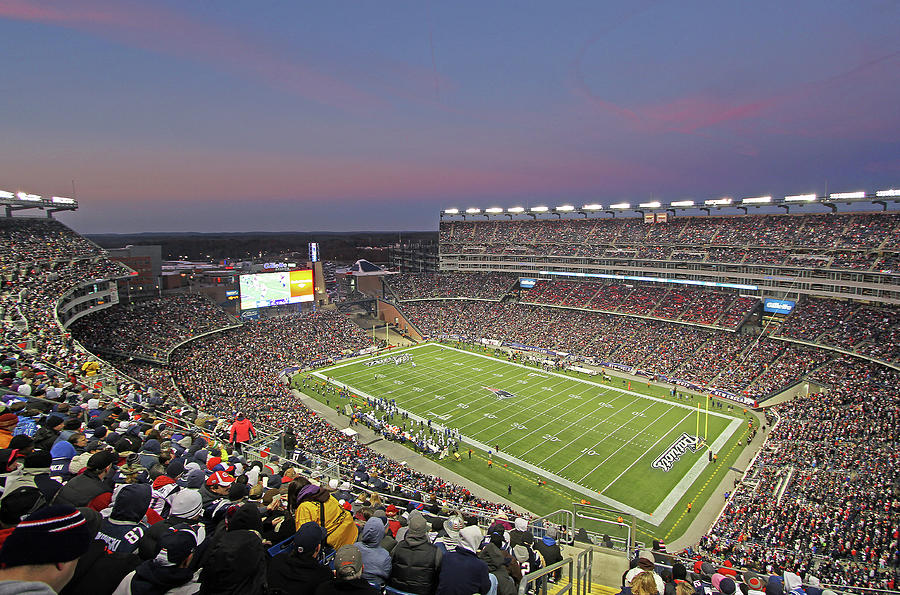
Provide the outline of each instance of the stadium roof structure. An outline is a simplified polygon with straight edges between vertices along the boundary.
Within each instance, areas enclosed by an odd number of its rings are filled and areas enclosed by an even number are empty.
[[[364,259],[358,260],[345,271],[343,271],[343,274],[358,276],[380,276],[394,274],[393,272],[387,270]]]
[[[441,218],[484,216],[488,218],[492,216],[529,216],[536,219],[539,215],[562,216],[599,214],[608,213],[614,216],[618,213],[629,212],[641,213],[666,211],[674,214],[679,211],[697,210],[710,214],[710,210],[735,209],[746,214],[749,208],[778,207],[790,212],[791,207],[815,205],[824,205],[836,213],[838,204],[867,203],[881,206],[886,211],[888,202],[896,204],[900,203],[900,189],[891,188],[870,193],[861,191],[828,193],[820,196],[815,193],[788,195],[781,197],[774,197],[770,195],[741,198],[724,197],[702,200],[677,200],[666,203],[656,200],[634,204],[625,201],[607,205],[592,203],[578,207],[571,204],[565,204],[555,207],[541,206],[529,207],[515,206],[507,208],[495,207],[484,208],[470,207],[466,209],[450,208],[442,210],[440,214]]]
[[[13,192],[4,190],[0,190],[0,205],[4,205],[7,217],[11,217],[14,211],[30,209],[37,209],[46,211],[48,217],[52,217],[53,212],[71,210],[76,210],[78,206],[77,200],[66,197],[55,196],[48,198],[39,195],[21,191]]]

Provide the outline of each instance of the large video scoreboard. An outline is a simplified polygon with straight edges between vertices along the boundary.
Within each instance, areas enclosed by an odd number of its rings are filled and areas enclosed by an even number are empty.
[[[278,272],[241,275],[239,281],[241,310],[304,302],[313,302],[314,295],[313,271],[309,269],[301,270]]]

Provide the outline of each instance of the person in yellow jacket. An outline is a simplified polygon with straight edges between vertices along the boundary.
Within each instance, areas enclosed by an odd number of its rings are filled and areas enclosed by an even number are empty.
[[[314,522],[325,528],[327,544],[336,550],[342,546],[352,544],[357,540],[358,530],[351,513],[343,508],[328,489],[307,482],[305,486],[301,488],[297,496],[298,503],[295,518],[295,526],[299,527],[308,522]],[[297,479],[305,481],[303,477]]]

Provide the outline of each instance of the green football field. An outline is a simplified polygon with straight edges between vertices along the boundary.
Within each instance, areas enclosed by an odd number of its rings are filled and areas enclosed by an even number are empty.
[[[712,409],[699,415],[699,432],[709,446],[697,443],[699,398],[689,400],[656,397],[629,390],[615,377],[611,383],[600,382],[599,376],[560,374],[432,342],[404,350],[415,364],[370,363],[387,357],[383,354],[335,366],[313,373],[320,378],[329,378],[357,395],[395,400],[398,407],[417,418],[460,431],[463,442],[523,469],[552,481],[592,501],[612,506],[654,526],[661,524],[691,487],[711,474],[708,450],[718,453],[742,427],[744,419],[723,409]]]

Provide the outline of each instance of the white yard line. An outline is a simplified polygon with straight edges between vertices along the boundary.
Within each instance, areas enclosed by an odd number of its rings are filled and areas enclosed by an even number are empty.
[[[612,389],[619,392],[633,395],[641,398],[648,399],[674,406],[692,410],[696,410],[693,406],[666,400],[661,398],[632,391],[598,383],[588,380],[550,371],[541,371],[545,374],[571,379],[575,381],[603,388]],[[467,351],[450,346],[440,345],[442,348],[470,354],[474,356],[496,361],[496,359],[486,355]],[[516,366],[532,370],[536,368],[515,362],[504,362],[509,365]],[[711,411],[708,414],[726,419],[731,419],[734,417],[724,414]]]
[[[646,513],[538,466],[502,452],[495,452],[494,456],[508,461],[524,469],[551,480],[576,492],[630,514],[643,521],[656,526],[662,523],[680,499],[707,466],[707,461],[700,458],[656,508],[652,514]],[[673,408],[687,409],[688,413],[675,427],[680,424],[695,410],[694,406],[679,403],[554,372],[540,371],[541,374],[575,381],[602,389],[662,403],[668,406],[667,414]],[[504,362],[493,357],[444,345],[430,343],[414,346],[402,351],[409,351],[434,345],[442,349],[449,350],[486,359],[496,364],[510,365],[533,371],[537,368],[514,362]],[[720,450],[742,424],[742,420],[721,413],[709,412],[713,416],[732,420],[726,428],[709,447],[714,450]],[[478,440],[462,435],[464,441],[484,451],[493,451],[493,447]],[[610,484],[603,491],[607,489],[664,439],[664,435]],[[367,399],[376,398],[345,383],[341,383],[347,389]],[[406,410],[411,419],[424,423],[429,420]],[[356,364],[367,360],[361,359],[331,367],[329,370]],[[314,370],[310,374],[324,380],[329,377],[325,374]],[[432,424],[436,430],[443,430],[444,426],[440,424]],[[625,409],[625,407],[612,414],[604,421]],[[369,359],[376,359],[387,355],[380,354]],[[619,427],[616,431],[628,423]]]
[[[632,464],[630,465],[611,482],[600,491],[605,492],[636,464],[641,460],[655,447],[684,422],[687,418],[691,416],[691,413],[689,412],[665,434],[662,436],[640,456],[636,458]]]
[[[638,399],[634,398],[623,407],[612,412],[594,426],[594,429],[607,422],[615,416],[619,414],[635,403]],[[541,464],[560,453],[568,445],[564,444],[562,446],[540,461]],[[604,439],[609,437],[613,433],[619,430],[625,424],[621,424],[614,430],[605,434],[604,435]],[[603,407],[598,407],[594,412],[595,412]],[[528,451],[529,453],[533,448]]]
[[[614,451],[579,480],[582,481],[586,478],[598,468],[629,444],[639,436],[639,432],[633,432],[631,438]],[[627,420],[618,427],[613,433],[615,433],[621,430],[630,423],[641,416],[632,416],[632,418]],[[576,462],[588,455],[582,453],[560,470],[560,472],[564,470]],[[649,426],[653,426],[657,422],[666,414],[671,411],[671,406],[657,417]],[[608,438],[604,437],[589,448],[591,449],[595,448],[604,442]],[[639,412],[642,414],[655,405],[652,403]]]

